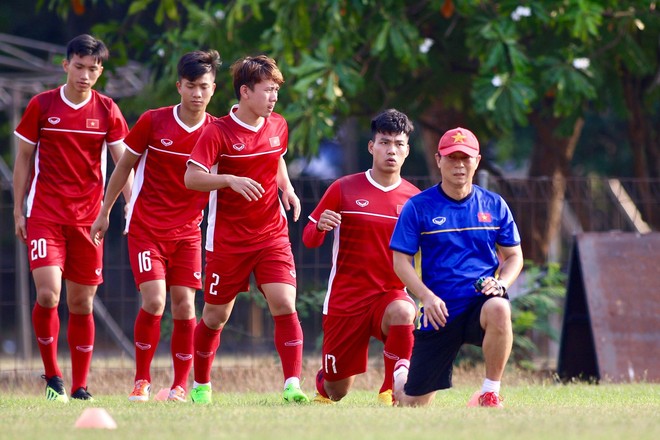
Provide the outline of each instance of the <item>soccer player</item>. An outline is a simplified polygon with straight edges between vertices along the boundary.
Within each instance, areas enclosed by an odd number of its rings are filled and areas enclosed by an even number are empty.
[[[392,377],[395,363],[401,359],[409,359],[411,354],[416,306],[392,268],[392,253],[389,247],[389,242],[401,208],[409,198],[420,192],[415,186],[400,177],[401,168],[409,152],[409,137],[414,128],[406,115],[393,108],[376,116],[371,122],[372,139],[368,143],[368,151],[373,157],[372,168],[364,172],[343,177],[332,183],[311,215],[303,233],[303,242],[308,247],[320,247],[328,232],[333,231],[333,263],[323,308],[323,330],[322,367],[317,374],[315,403],[331,403],[341,400],[348,392],[358,374],[364,373],[367,369],[369,340],[373,337],[384,342],[383,354],[385,374],[377,399],[387,405],[392,406]]]
[[[131,201],[126,223],[129,257],[135,281],[141,293],[142,304],[134,325],[134,335],[136,366],[134,388],[128,399],[132,401],[143,402],[149,399],[151,384],[150,368],[160,337],[160,325],[166,302],[167,290],[170,292],[173,322],[171,351],[174,373],[168,401],[186,401],[187,381],[192,364],[193,334],[196,323],[194,300],[196,289],[201,289],[201,230],[202,212],[208,201],[208,193],[190,190],[185,187],[184,180],[187,159],[202,131],[215,118],[207,113],[206,109],[214,92],[216,71],[220,63],[218,51],[191,51],[181,57],[177,65],[178,77],[176,87],[181,98],[179,104],[148,111],[141,116],[124,141],[127,147],[110,179],[103,207],[91,229],[91,238],[98,244],[108,228],[110,211],[131,171],[137,163]]]
[[[389,246],[394,252],[394,269],[406,286],[422,303],[420,326],[414,333],[414,346],[410,361],[404,359],[397,362],[394,374],[394,397],[399,406],[419,406],[431,403],[437,391],[451,387],[452,364],[462,344],[466,343],[483,347],[486,375],[482,388],[470,399],[469,406],[503,407],[499,394],[500,383],[513,341],[510,306],[506,292],[519,275],[523,265],[519,233],[509,208],[499,195],[471,183],[480,160],[479,142],[471,131],[459,127],[446,132],[440,139],[436,159],[442,178],[441,183],[411,198],[402,210]],[[413,265],[413,256],[421,250],[421,279]]]
[[[308,398],[299,387],[302,362],[303,334],[295,307],[296,289],[296,274],[284,209],[293,211],[293,220],[297,222],[300,212],[300,202],[291,184],[283,156],[287,152],[288,126],[283,117],[273,111],[284,79],[274,60],[264,55],[240,59],[231,66],[234,90],[239,102],[224,116],[205,128],[190,157],[185,178],[187,188],[211,192],[209,206],[204,293],[205,303],[201,319],[195,330],[194,343],[194,381],[191,396],[194,403],[210,403],[212,399],[210,375],[213,360],[220,343],[221,332],[230,315],[238,292],[248,291],[250,274],[254,273],[257,285],[264,296],[274,319],[274,342],[281,360],[284,378],[283,399],[288,402],[307,402]],[[280,202],[278,190],[282,191]]]
[[[46,399],[61,402],[68,401],[57,359],[57,345],[60,327],[58,308],[63,277],[66,283],[69,318],[67,336],[71,354],[72,370],[71,398],[91,401],[92,397],[87,390],[87,379],[94,343],[93,299],[98,285],[102,283],[103,249],[91,243],[89,230],[101,206],[105,181],[106,152],[108,148],[114,161],[118,161],[124,149],[122,141],[128,132],[128,127],[117,105],[108,97],[92,89],[104,70],[102,63],[108,59],[109,52],[103,42],[85,33],[68,42],[63,68],[67,75],[66,85],[41,93],[31,99],[15,132],[19,139],[13,177],[15,234],[27,243],[30,266],[36,289],[37,298],[32,314],[32,321],[45,371]],[[124,188],[124,198],[130,197],[130,184]],[[29,186],[27,212],[24,211],[25,196]]]

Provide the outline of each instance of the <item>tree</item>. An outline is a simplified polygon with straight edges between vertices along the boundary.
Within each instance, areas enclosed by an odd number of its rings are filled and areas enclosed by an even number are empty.
[[[658,65],[660,18],[654,0],[587,0],[531,1],[522,6],[517,1],[447,0],[329,0],[314,3],[303,0],[234,0],[229,2],[157,0],[126,0],[128,15],[124,21],[105,23],[95,27],[122,54],[136,52],[149,57],[160,73],[167,77],[181,51],[205,46],[218,48],[226,61],[250,53],[265,52],[277,59],[289,83],[282,111],[291,124],[291,148],[304,153],[314,152],[322,139],[335,137],[339,125],[348,118],[367,116],[380,109],[396,105],[419,120],[427,148],[432,152],[441,133],[457,124],[471,127],[483,141],[497,138],[497,158],[529,157],[529,176],[547,178],[549,185],[547,223],[537,226],[531,236],[542,251],[530,258],[542,263],[549,253],[549,244],[558,233],[567,179],[571,173],[571,161],[579,144],[587,112],[616,112],[628,122],[629,147],[633,152],[635,177],[659,177],[660,171],[658,120]],[[521,127],[528,126],[534,134],[532,153],[522,152],[517,139]],[[63,7],[69,0],[50,0],[51,7]],[[231,87],[221,87],[220,94],[231,97]]]

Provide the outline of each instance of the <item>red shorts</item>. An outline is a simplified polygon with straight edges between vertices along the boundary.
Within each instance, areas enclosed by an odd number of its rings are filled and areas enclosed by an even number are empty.
[[[366,313],[350,316],[341,316],[323,315],[323,324],[322,366],[325,379],[331,382],[344,379],[367,371],[369,341],[373,337],[384,342],[385,338],[382,332],[381,326],[385,311],[389,304],[397,300],[407,300],[416,307],[414,302],[406,292],[397,290],[384,293],[378,300],[371,304]]]
[[[201,235],[171,240],[158,239],[145,235],[128,233],[128,246],[129,258],[136,285],[139,287],[144,282],[156,280],[165,280],[167,286],[182,286],[197,289],[202,288],[201,257]]]
[[[261,291],[261,285],[272,283],[284,283],[296,287],[296,274],[294,261],[290,243],[286,243],[244,253],[232,253],[219,251],[206,253],[206,260],[204,294],[205,302],[213,304],[226,304],[232,301],[238,294],[249,290],[249,280],[251,273],[254,273],[257,286]]]
[[[36,220],[29,217],[26,224],[27,230],[28,257],[31,270],[47,266],[57,266],[62,270],[63,278],[84,285],[99,285],[103,283],[102,269],[103,265],[103,245],[95,246],[89,236],[91,226],[71,226]]]

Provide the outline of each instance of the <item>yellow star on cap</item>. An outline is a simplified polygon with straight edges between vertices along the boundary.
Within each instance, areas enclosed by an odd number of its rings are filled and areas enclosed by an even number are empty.
[[[453,136],[452,136],[454,143],[463,143],[467,137],[464,135],[460,132],[458,132],[458,133]]]

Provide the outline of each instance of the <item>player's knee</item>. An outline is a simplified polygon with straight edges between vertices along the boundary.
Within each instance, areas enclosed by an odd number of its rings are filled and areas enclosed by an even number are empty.
[[[393,301],[388,307],[386,311],[386,318],[390,325],[403,325],[412,324],[416,316],[416,312],[414,307],[409,302],[405,301]]]
[[[489,307],[484,307],[485,321],[485,325],[486,331],[496,331],[500,333],[507,333],[511,332],[511,311],[509,303],[507,300],[496,298],[489,301],[485,304]]]

